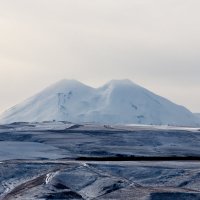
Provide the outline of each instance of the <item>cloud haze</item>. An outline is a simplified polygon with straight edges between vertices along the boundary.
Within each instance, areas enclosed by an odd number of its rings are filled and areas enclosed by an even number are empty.
[[[200,112],[200,54],[200,11],[200,0],[115,0],[18,0],[0,0],[0,89],[1,97],[0,112],[28,97],[44,87],[62,78],[73,78],[97,87],[110,79],[128,78],[141,85],[177,103],[185,106],[195,112]]]

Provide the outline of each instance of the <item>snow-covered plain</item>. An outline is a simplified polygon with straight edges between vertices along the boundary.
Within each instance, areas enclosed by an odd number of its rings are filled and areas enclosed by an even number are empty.
[[[54,120],[59,121],[68,121],[77,123],[84,122],[90,122],[115,124],[118,123],[125,124],[129,123],[134,124],[174,125],[179,126],[197,126],[200,122],[196,116],[188,110],[182,106],[175,104],[168,100],[153,93],[129,80],[115,80],[111,81],[99,88],[92,88],[74,80],[63,80],[45,89],[36,95],[17,105],[11,108],[2,114],[0,118],[0,123],[8,123],[22,121],[35,122],[50,121]]]
[[[74,124],[63,122],[46,122],[44,123],[16,123],[0,126],[0,160],[19,159],[48,159],[71,158],[94,156],[94,157],[103,156],[173,156],[200,156],[200,129],[196,128],[169,127],[167,126],[154,126],[114,125],[78,124]]]
[[[81,124],[73,124],[65,122],[47,122],[43,123],[15,123],[0,126],[0,200],[37,200],[58,199],[117,200],[123,199],[130,200],[147,200],[168,199],[172,200],[181,199],[186,200],[193,199],[195,200],[200,199],[199,173],[200,165],[199,161],[191,160],[187,162],[187,158],[191,156],[200,160],[200,129],[162,126],[153,126],[113,125]],[[131,156],[140,156],[143,158],[163,157],[170,158],[183,157],[186,161],[150,161],[121,161],[123,160],[114,161],[108,160],[112,158],[128,158]],[[106,158],[106,161],[91,160],[89,158]]]

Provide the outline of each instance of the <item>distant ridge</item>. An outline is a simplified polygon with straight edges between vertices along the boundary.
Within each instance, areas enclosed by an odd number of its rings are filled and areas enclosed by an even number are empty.
[[[85,122],[106,123],[115,124],[113,123],[140,124],[166,125],[183,126],[198,126],[198,118],[186,108],[173,103],[165,98],[161,97],[138,85],[127,79],[121,80],[112,80],[101,87],[97,88],[93,88],[75,80],[66,80],[64,79],[48,87],[34,96],[6,111],[0,116],[0,123],[7,123],[23,121],[25,122],[44,121],[54,120],[58,121]]]

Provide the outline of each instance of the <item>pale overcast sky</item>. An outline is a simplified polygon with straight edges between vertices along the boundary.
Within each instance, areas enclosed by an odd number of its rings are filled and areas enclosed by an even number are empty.
[[[99,86],[111,79],[119,79],[128,78],[154,92],[188,108],[194,112],[200,112],[200,6],[200,0],[0,0],[0,106],[0,112],[34,94],[50,84],[64,78],[78,80],[95,87]]]

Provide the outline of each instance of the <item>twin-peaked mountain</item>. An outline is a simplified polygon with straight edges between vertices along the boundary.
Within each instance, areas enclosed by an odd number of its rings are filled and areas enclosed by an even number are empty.
[[[23,122],[46,121],[51,120],[77,122],[75,123],[85,122],[108,123],[108,124],[119,123],[146,124],[165,125],[196,126],[198,122],[197,117],[187,109],[182,106],[177,105],[162,97],[161,97],[134,83],[129,80],[113,80],[101,87],[97,88],[93,88],[74,80],[63,80],[45,89],[39,93],[23,102],[11,108],[2,114],[0,118],[0,123],[7,123],[23,121]]]

